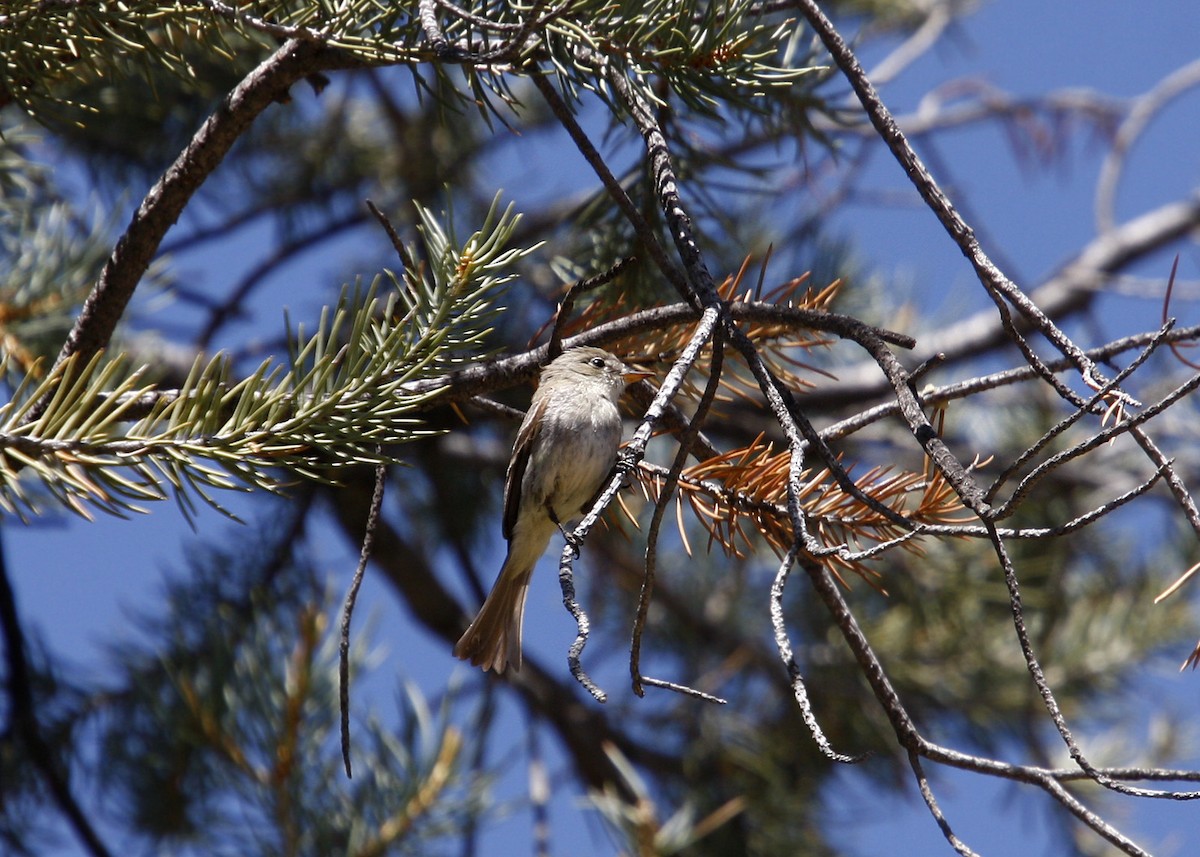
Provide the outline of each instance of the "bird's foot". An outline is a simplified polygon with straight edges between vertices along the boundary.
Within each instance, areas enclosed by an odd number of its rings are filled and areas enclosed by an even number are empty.
[[[636,468],[642,456],[639,452],[626,445],[618,450],[615,466],[616,470],[623,474],[627,474]]]
[[[562,524],[552,508],[547,504],[546,509],[547,513],[551,520],[559,530],[567,544],[571,547],[573,553],[576,558],[580,557],[580,552],[582,541],[578,538]]]

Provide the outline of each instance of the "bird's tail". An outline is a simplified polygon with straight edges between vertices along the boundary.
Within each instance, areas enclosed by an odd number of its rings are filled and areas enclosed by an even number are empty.
[[[520,670],[522,662],[522,628],[526,599],[534,564],[523,562],[524,568],[519,567],[510,553],[492,589],[476,617],[454,647],[454,656],[501,675],[509,665],[515,673]]]

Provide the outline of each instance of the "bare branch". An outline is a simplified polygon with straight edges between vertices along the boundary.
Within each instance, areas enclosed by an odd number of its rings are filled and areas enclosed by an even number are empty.
[[[1119,127],[1102,165],[1096,186],[1094,205],[1097,229],[1102,235],[1116,228],[1115,206],[1117,189],[1129,151],[1151,122],[1166,106],[1189,90],[1200,85],[1200,60],[1196,60],[1176,70],[1158,82],[1150,91],[1135,99],[1124,121]]]
[[[621,488],[626,473],[641,460],[656,425],[666,408],[677,394],[687,373],[691,370],[701,350],[712,339],[720,316],[715,308],[709,308],[703,313],[688,345],[672,366],[633,437],[625,447],[616,471],[589,511],[572,531],[572,538],[576,544],[582,544],[590,531]],[[569,544],[564,548],[560,562],[559,575],[564,597],[564,602],[577,622],[578,635],[569,652],[568,660],[572,673],[600,702],[605,695],[589,679],[578,662],[588,634],[588,618],[574,601],[573,566],[573,546]]]
[[[351,778],[350,739],[349,658],[351,621],[359,590],[363,581],[379,525],[388,467],[382,463],[376,466],[374,474],[375,482],[361,545],[359,560],[344,602],[341,626],[339,672],[339,701],[341,716],[341,738],[343,763],[347,778]]]
[[[663,517],[677,487],[680,474],[691,452],[694,441],[699,434],[719,387],[723,360],[723,335],[717,327],[712,342],[712,353],[708,383],[693,416],[680,438],[677,453],[661,489],[647,531],[643,580],[634,621],[630,654],[630,669],[634,694],[643,697],[642,682],[647,680],[640,673],[640,656],[642,637],[653,593],[657,560],[658,535]]]

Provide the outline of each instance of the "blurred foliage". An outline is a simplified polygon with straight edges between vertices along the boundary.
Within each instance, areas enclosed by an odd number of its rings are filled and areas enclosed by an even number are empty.
[[[5,123],[0,151],[0,346],[5,356],[6,380],[15,380],[34,370],[39,359],[52,357],[74,320],[74,316],[109,253],[116,224],[94,197],[81,204],[71,200],[69,190],[60,186],[52,169],[32,154],[45,144],[44,134],[26,121]]]
[[[355,780],[345,780],[337,739],[337,637],[332,631],[330,596],[313,568],[306,563],[302,527],[310,504],[302,500],[286,506],[273,502],[279,514],[239,533],[222,547],[201,546],[165,585],[162,610],[136,617],[137,638],[114,642],[108,654],[114,674],[92,687],[86,740],[99,742],[94,778],[107,795],[110,818],[174,854],[429,854],[432,844],[455,832],[459,815],[480,810],[479,787],[463,769],[463,756],[471,751],[469,717],[451,694],[434,708],[413,685],[398,688],[395,714],[378,707],[354,719]],[[369,651],[371,629],[358,632],[351,654],[352,670],[361,680],[380,659]]]

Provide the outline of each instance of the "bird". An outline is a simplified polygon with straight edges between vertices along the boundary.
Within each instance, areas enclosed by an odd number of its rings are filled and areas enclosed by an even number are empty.
[[[454,656],[501,675],[509,668],[518,673],[522,664],[522,635],[525,604],[532,573],[555,531],[588,508],[614,467],[621,434],[621,418],[616,404],[628,383],[651,375],[631,368],[604,349],[584,346],[567,349],[545,366],[529,408],[518,431],[506,473],[502,532],[508,543],[507,555],[491,590],[474,620],[453,648]]]

